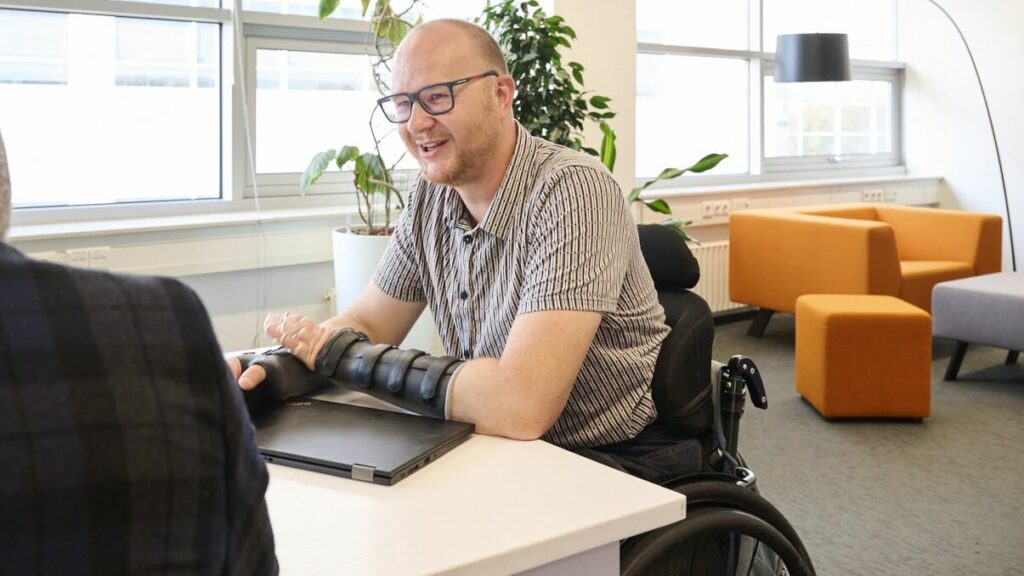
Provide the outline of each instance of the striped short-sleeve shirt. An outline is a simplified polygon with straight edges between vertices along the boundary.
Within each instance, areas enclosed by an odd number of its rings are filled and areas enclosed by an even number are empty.
[[[420,180],[413,189],[373,282],[385,293],[402,300],[427,302],[436,320],[446,353],[459,358],[500,357],[515,319],[522,314],[547,310],[596,311],[603,317],[560,418],[543,438],[568,448],[598,446],[630,439],[656,418],[650,386],[658,353],[668,331],[652,280],[641,254],[635,225],[620,189],[609,173],[592,157],[529,135],[520,125],[512,161],[484,219],[474,228],[455,188]]]

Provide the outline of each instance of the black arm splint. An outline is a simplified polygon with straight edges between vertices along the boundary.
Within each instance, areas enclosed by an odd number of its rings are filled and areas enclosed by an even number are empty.
[[[363,333],[345,327],[337,332],[322,347],[315,361],[316,374],[418,414],[444,419],[447,399],[447,390],[452,375],[463,362],[449,356],[435,357],[418,350],[402,350],[387,344],[371,344]]]

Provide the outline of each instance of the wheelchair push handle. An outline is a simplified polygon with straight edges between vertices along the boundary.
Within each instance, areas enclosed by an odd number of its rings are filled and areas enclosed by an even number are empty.
[[[721,425],[721,440],[724,451],[738,462],[739,423],[744,411],[745,402],[748,392],[755,407],[767,409],[766,394],[759,370],[752,360],[742,355],[734,355],[721,370],[719,413]]]
[[[754,406],[761,409],[767,409],[767,399],[765,387],[758,368],[751,358],[740,355],[733,355],[725,368],[729,373],[722,375],[726,378],[733,378],[742,381],[750,395],[750,399]]]

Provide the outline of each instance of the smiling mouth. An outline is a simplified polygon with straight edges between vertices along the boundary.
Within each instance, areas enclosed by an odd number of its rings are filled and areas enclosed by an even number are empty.
[[[439,147],[447,143],[447,140],[442,140],[429,143],[421,144],[419,146],[420,151],[424,153],[429,153],[433,151]]]

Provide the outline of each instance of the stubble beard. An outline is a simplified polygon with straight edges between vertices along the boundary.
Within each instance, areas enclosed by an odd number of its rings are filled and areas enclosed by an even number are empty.
[[[473,181],[481,176],[486,171],[487,165],[497,139],[498,127],[493,103],[488,102],[485,109],[481,114],[481,121],[473,132],[462,138],[463,146],[456,149],[448,169],[436,177],[432,177],[424,171],[424,177],[432,183],[456,187]]]

